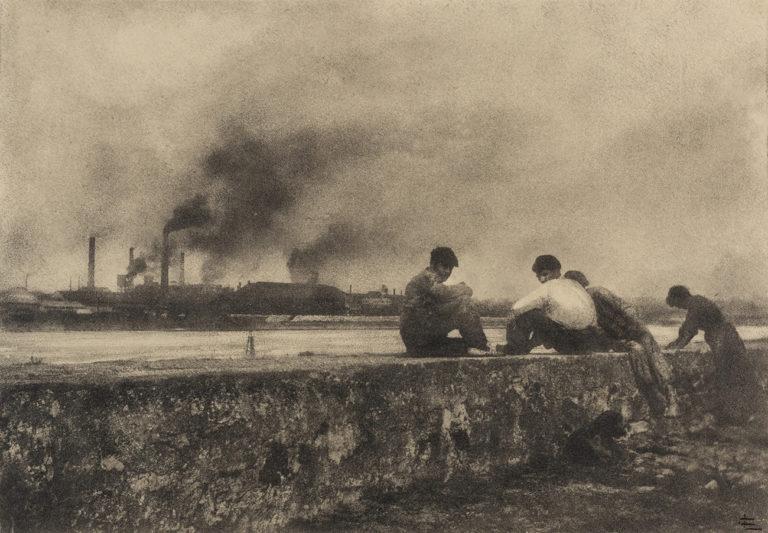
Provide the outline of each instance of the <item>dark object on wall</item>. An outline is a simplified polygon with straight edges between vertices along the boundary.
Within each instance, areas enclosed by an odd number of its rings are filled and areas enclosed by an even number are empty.
[[[588,425],[578,429],[571,434],[566,442],[564,453],[566,458],[571,462],[584,465],[594,465],[614,460],[623,456],[624,451],[615,440],[626,434],[622,415],[615,411],[609,410],[602,413]]]

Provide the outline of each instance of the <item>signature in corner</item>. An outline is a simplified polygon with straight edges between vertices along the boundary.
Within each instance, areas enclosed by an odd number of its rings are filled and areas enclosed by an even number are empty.
[[[749,531],[762,531],[762,527],[758,526],[755,518],[744,515],[742,515],[739,520],[739,524],[744,530]]]

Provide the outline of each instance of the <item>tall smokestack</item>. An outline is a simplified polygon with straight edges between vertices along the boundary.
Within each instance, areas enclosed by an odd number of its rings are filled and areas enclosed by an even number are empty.
[[[179,262],[180,260],[180,265],[179,284],[184,286],[185,282],[185,256],[184,252],[181,252]]]
[[[95,237],[90,237],[89,240],[88,267],[88,289],[95,289],[95,254],[96,250],[95,241]]]
[[[204,226],[210,222],[211,216],[207,203],[207,199],[201,195],[197,195],[174,208],[172,217],[165,225],[163,231],[163,240],[161,264],[161,292],[166,296],[169,283],[168,275],[169,267],[169,234],[172,232],[194,227]]]
[[[168,277],[169,271],[169,232],[164,230],[163,234],[161,262],[161,290],[164,294],[167,292],[169,281]]]
[[[134,247],[129,247],[129,262],[127,267],[127,271],[125,275],[118,275],[118,287],[122,288],[124,291],[132,287],[133,283],[133,279],[136,274],[135,266]]]

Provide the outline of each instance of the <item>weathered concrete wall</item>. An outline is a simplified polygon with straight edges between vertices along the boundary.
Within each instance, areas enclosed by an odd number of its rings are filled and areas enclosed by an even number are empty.
[[[64,377],[29,366],[26,379],[0,382],[0,524],[22,530],[191,529],[268,529],[360,497],[366,490],[385,490],[421,480],[445,479],[458,472],[484,474],[499,466],[546,459],[557,454],[569,433],[609,407],[622,412],[629,421],[647,419],[648,409],[636,387],[625,355],[595,355],[575,357],[552,356],[455,360],[370,359],[364,364],[324,364],[308,359],[310,370],[263,370],[238,361],[228,369],[204,370],[199,362],[191,369],[178,362],[175,371],[152,371],[151,364],[142,363],[141,370],[126,365],[120,372],[86,365]],[[683,417],[695,414],[702,401],[694,386],[707,360],[685,353],[672,358],[685,410]]]

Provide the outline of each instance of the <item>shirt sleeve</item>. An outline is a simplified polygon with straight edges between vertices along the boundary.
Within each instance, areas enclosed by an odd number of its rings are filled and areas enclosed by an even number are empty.
[[[699,313],[697,308],[691,308],[687,313],[684,321],[679,330],[678,338],[675,342],[678,346],[683,347],[687,345],[696,335],[698,333],[699,325]]]
[[[425,293],[436,302],[442,302],[449,301],[458,297],[467,295],[471,295],[471,291],[466,285],[447,285],[437,282],[434,276],[426,275],[420,288]]]
[[[635,307],[631,304],[625,300],[621,300],[623,304],[622,310],[630,317],[635,320],[640,321],[640,316]]]
[[[542,286],[517,301],[512,307],[515,314],[519,315],[534,309],[542,309],[546,306],[548,299],[548,291],[545,283]]]
[[[597,292],[611,303],[614,308],[618,309],[631,318],[639,321],[639,317],[634,307],[628,302],[609,290],[604,288],[600,287]]]
[[[440,283],[435,283],[431,286],[430,290],[439,300],[448,300],[467,295],[471,295],[471,291],[468,287],[459,285],[447,285]]]

